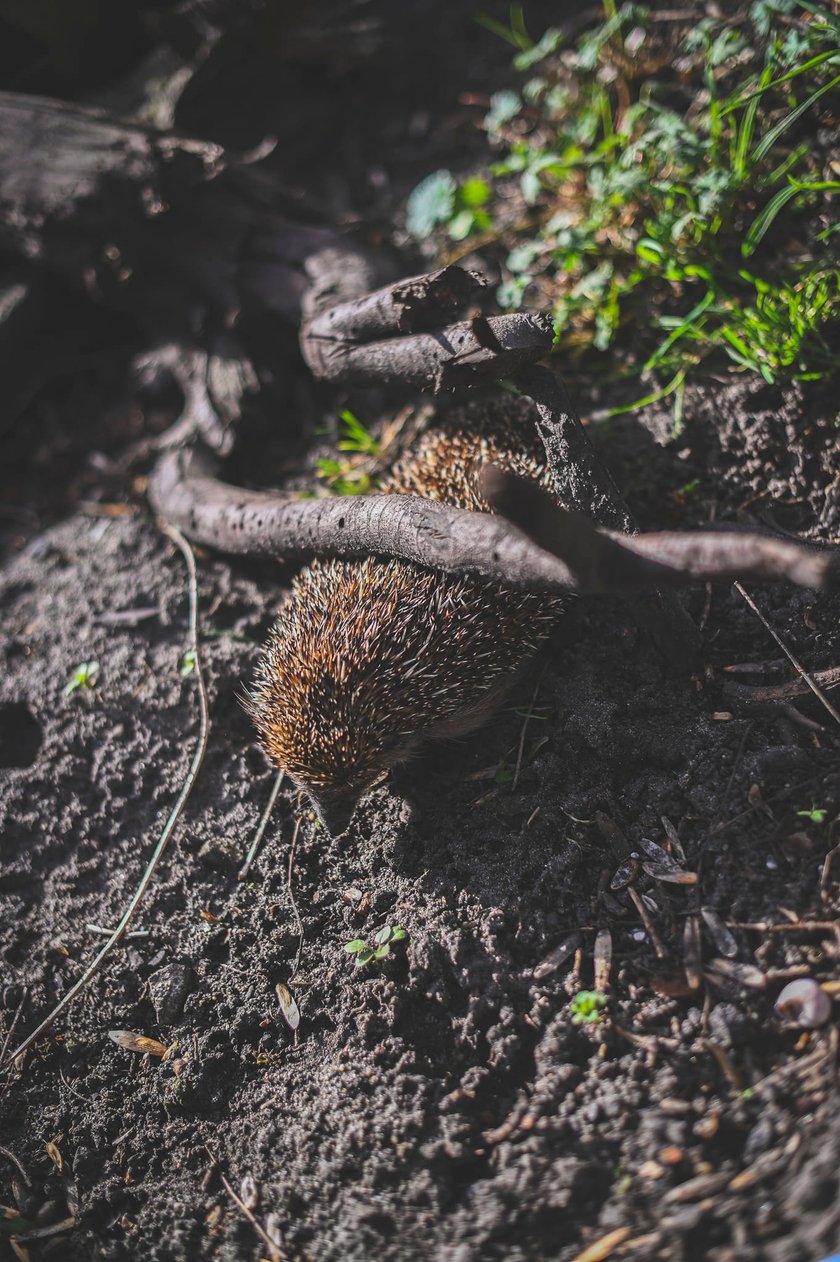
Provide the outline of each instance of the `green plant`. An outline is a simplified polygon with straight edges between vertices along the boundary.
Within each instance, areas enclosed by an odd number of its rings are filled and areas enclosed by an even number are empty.
[[[64,689],[64,695],[68,696],[79,690],[91,690],[95,688],[100,671],[100,665],[98,661],[85,661],[75,667]]]
[[[191,650],[186,650],[181,659],[181,663],[179,669],[179,673],[182,677],[186,677],[194,673],[197,664],[197,660],[195,652]]]
[[[828,810],[824,808],[820,808],[813,806],[808,810],[801,810],[797,812],[797,816],[805,818],[811,822],[818,825],[824,824],[828,816]]]
[[[569,1006],[572,1022],[579,1025],[589,1025],[599,1023],[603,1018],[603,1013],[608,1001],[606,995],[600,991],[580,990],[571,998]]]
[[[470,177],[458,185],[450,171],[440,170],[427,177],[417,185],[408,199],[406,226],[411,234],[421,239],[427,236],[439,225],[445,225],[451,240],[460,241],[475,233],[486,231],[492,227],[492,220],[486,208],[492,192],[491,185],[481,177]]]
[[[686,379],[707,367],[760,373],[767,381],[824,377],[840,369],[840,273],[826,247],[839,226],[832,205],[840,180],[825,177],[826,155],[811,143],[814,112],[840,102],[840,18],[802,0],[756,0],[735,18],[703,18],[688,30],[676,55],[655,9],[608,1],[603,22],[562,52],[562,34],[551,29],[535,44],[528,34],[521,7],[512,7],[509,27],[483,16],[478,21],[517,49],[513,65],[525,75],[520,91],[495,94],[483,125],[500,158],[490,166],[491,196],[483,203],[502,253],[501,306],[552,305],[558,341],[585,356],[620,350],[623,374],[662,382],[631,407],[675,395],[677,424]],[[419,200],[435,212],[412,220],[417,236],[452,223],[465,185],[441,171]]]
[[[326,482],[330,492],[339,495],[355,495],[366,494],[374,489],[375,481],[370,469],[365,467],[363,461],[369,464],[380,459],[382,454],[381,444],[352,412],[345,409],[340,414],[343,436],[337,443],[337,450],[351,454],[349,459],[321,458],[317,463],[317,474]]]
[[[344,951],[355,956],[355,964],[360,967],[384,959],[391,954],[392,945],[408,937],[406,930],[399,926],[385,925],[375,934],[371,943],[361,938],[356,938],[345,944]]]

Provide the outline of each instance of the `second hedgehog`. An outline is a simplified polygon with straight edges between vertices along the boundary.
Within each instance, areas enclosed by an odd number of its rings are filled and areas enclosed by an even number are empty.
[[[426,740],[459,736],[481,725],[502,701],[524,666],[546,640],[563,602],[473,578],[448,575],[403,561],[370,558],[359,562],[315,562],[298,576],[272,630],[248,705],[268,756],[310,797],[324,825],[333,836],[346,830],[359,797],[397,764],[407,761]],[[382,491],[419,496],[476,511],[488,511],[476,488],[476,472],[488,460],[549,485],[532,420],[511,402],[503,419],[488,421],[486,411],[466,410],[444,428],[427,432],[413,454],[395,469]]]

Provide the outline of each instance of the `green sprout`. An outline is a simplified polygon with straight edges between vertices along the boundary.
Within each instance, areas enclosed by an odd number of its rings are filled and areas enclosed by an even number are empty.
[[[325,481],[331,494],[342,495],[364,495],[374,489],[375,481],[370,471],[359,465],[359,457],[375,461],[382,457],[382,444],[368,431],[360,420],[349,410],[345,409],[340,413],[343,435],[337,445],[339,451],[350,453],[352,458],[338,459],[327,457],[318,460],[316,468],[319,477]]]
[[[191,675],[195,671],[197,662],[194,650],[188,650],[183,653],[179,670],[180,676],[185,677]]]
[[[64,689],[64,695],[68,696],[79,690],[91,690],[95,688],[100,671],[100,665],[98,661],[85,661],[75,667]]]
[[[590,1025],[599,1023],[603,1018],[603,1012],[607,1004],[607,996],[602,992],[587,990],[582,990],[572,997],[569,1006],[572,1022],[577,1025]]]
[[[355,956],[355,964],[359,967],[384,959],[390,955],[393,944],[407,938],[407,931],[399,926],[384,925],[374,936],[371,944],[360,938],[356,938],[345,944],[344,949],[347,953]]]
[[[700,478],[694,478],[684,484],[673,493],[675,498],[681,501],[689,499],[697,495],[700,488]]]
[[[438,226],[445,226],[450,238],[455,241],[461,241],[476,233],[485,232],[493,226],[491,217],[486,208],[492,194],[492,186],[484,179],[477,176],[469,177],[459,185],[449,171],[441,170],[425,178],[410,194],[407,205],[407,228],[410,234],[419,239],[427,238]]]
[[[808,810],[799,810],[796,815],[807,819],[814,824],[820,825],[824,824],[828,816],[828,810],[824,808],[820,808],[813,806]]]

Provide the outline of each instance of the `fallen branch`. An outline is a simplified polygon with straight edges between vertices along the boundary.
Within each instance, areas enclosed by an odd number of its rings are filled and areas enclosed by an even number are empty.
[[[531,591],[630,592],[702,580],[752,576],[766,579],[784,578],[808,587],[821,588],[838,572],[837,550],[817,551],[805,545],[741,531],[668,532],[633,536],[599,529],[583,517],[558,507],[537,485],[494,466],[484,466],[484,484],[503,516],[472,512],[409,496],[385,495],[296,500],[228,485],[213,478],[207,457],[180,452],[163,457],[149,481],[149,496],[155,508],[196,542],[226,551],[294,560],[314,555],[353,558],[371,555],[393,556],[448,573],[475,575]]]
[[[727,681],[723,685],[724,695],[738,701],[757,704],[778,703],[785,703],[804,696],[813,690],[805,678],[801,676],[797,679],[774,685],[751,685]],[[809,677],[824,693],[840,687],[840,667],[834,667],[826,670],[813,672]]]

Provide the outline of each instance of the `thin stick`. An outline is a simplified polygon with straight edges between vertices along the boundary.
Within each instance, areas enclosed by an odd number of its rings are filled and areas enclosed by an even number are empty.
[[[638,912],[658,958],[662,959],[666,958],[668,953],[649,912],[640,895],[631,884],[627,891]]]
[[[14,1061],[44,1033],[82,990],[86,988],[100,970],[107,956],[123,936],[146,892],[159,862],[179,821],[195,783],[206,752],[209,727],[209,709],[205,681],[201,665],[198,635],[198,595],[195,556],[189,543],[176,528],[166,523],[160,523],[160,527],[181,551],[186,563],[189,582],[189,643],[195,666],[199,698],[199,733],[195,751],[180,794],[167,819],[149,862],[131,899],[120,921],[100,950],[81,976],[48,1015],[10,1056],[8,1061]]]
[[[238,880],[242,881],[247,877],[255,858],[284,780],[284,771],[280,770],[274,781],[268,801],[259,822],[245,860],[238,873]]]
[[[738,580],[733,585],[770,634],[807,685],[836,723],[840,724],[840,712],[834,707],[825,694],[808,673],[764,616]]]
[[[515,770],[510,792],[515,791],[521,773],[526,733],[531,716],[548,663],[546,660],[536,683],[531,701],[524,718],[519,740]]]
[[[26,1186],[31,1187],[32,1181],[26,1169],[23,1165],[18,1157],[9,1149],[3,1145],[0,1145],[0,1153],[16,1166]]]
[[[209,1147],[205,1144],[205,1149],[218,1170],[220,1179],[224,1189],[230,1198],[239,1209],[269,1249],[272,1259],[280,1259],[282,1255],[282,1245],[268,1233],[244,1201],[240,1198],[222,1172],[219,1161]]]
[[[22,989],[21,997],[10,1026],[5,1036],[2,1049],[0,1052],[0,1067],[5,1063],[6,1052],[28,996],[28,989],[25,985]]]
[[[296,823],[292,839],[289,857],[287,879],[287,890],[298,929],[299,939],[298,948],[291,976],[295,977],[299,967],[302,954],[304,935],[304,930],[292,888],[292,873],[297,844],[301,826],[301,818],[299,817]]]

